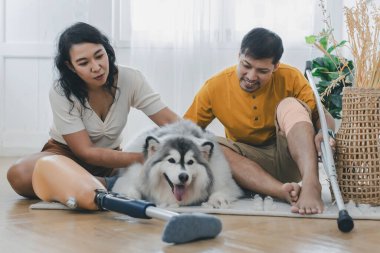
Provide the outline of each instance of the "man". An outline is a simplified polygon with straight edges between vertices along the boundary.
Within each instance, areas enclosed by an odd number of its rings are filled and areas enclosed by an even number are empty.
[[[204,128],[216,117],[225,127],[226,138],[218,138],[232,169],[233,175],[238,184],[247,190],[252,191],[288,201],[292,206],[290,211],[302,214],[314,214],[323,212],[323,203],[321,199],[321,187],[318,174],[317,156],[322,138],[322,134],[318,132],[320,125],[315,101],[312,90],[304,76],[297,69],[279,62],[283,52],[282,40],[278,35],[264,28],[254,28],[243,38],[239,54],[239,64],[226,69],[208,80],[196,95],[192,104],[184,116]],[[335,128],[334,120],[327,111],[326,118],[330,130]],[[335,143],[331,138],[330,144],[334,147]],[[302,181],[302,188],[297,182]]]

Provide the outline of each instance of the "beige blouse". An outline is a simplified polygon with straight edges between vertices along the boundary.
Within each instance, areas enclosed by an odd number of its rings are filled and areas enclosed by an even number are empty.
[[[74,96],[70,97],[74,102],[74,106],[71,111],[72,106],[65,96],[63,92],[56,88],[52,87],[49,95],[53,116],[53,123],[50,132],[50,137],[61,143],[66,144],[62,136],[68,134],[77,132],[86,129],[92,142],[97,146],[114,149],[120,146],[122,139],[121,133],[126,125],[129,112],[131,107],[141,110],[149,117],[167,106],[161,100],[159,94],[153,91],[140,71],[124,66],[118,66],[119,72],[117,85],[118,87],[115,98],[116,98],[107,115],[103,122],[96,113],[92,111],[87,100],[86,105],[89,109],[84,108]]]

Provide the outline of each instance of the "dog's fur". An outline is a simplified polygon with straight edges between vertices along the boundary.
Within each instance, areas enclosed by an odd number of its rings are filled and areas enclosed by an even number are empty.
[[[112,191],[134,199],[145,199],[153,202],[161,206],[171,206],[196,205],[200,204],[217,208],[223,208],[228,207],[230,203],[242,195],[242,192],[233,179],[231,173],[228,163],[218,145],[213,139],[214,136],[210,133],[203,130],[192,122],[183,120],[177,123],[171,124],[160,128],[156,128],[144,134],[146,136],[144,149],[145,161],[144,165],[135,164],[126,169],[116,181]]]

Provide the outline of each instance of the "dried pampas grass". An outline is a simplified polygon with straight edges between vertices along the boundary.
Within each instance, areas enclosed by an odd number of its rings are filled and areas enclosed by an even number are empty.
[[[347,28],[349,42],[354,61],[355,77],[355,86],[361,88],[373,88],[380,89],[380,13],[380,9],[373,5],[371,5],[371,11],[369,11],[365,0],[358,0],[353,8],[349,8],[345,7],[345,13]]]

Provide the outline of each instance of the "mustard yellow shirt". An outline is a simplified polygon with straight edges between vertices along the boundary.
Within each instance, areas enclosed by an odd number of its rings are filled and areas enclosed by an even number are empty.
[[[203,86],[196,95],[192,104],[183,117],[193,121],[203,128],[207,127],[215,117],[224,125],[226,137],[231,140],[252,145],[265,145],[274,142],[276,132],[275,127],[275,113],[277,104],[283,99],[287,97],[294,97],[303,101],[308,105],[315,116],[316,112],[316,106],[312,90],[308,82],[299,70],[291,66],[284,64],[280,64],[279,68],[272,75],[271,79],[268,84],[262,87],[255,92],[249,93],[241,89],[237,73],[237,65],[230,67],[209,79]]]

